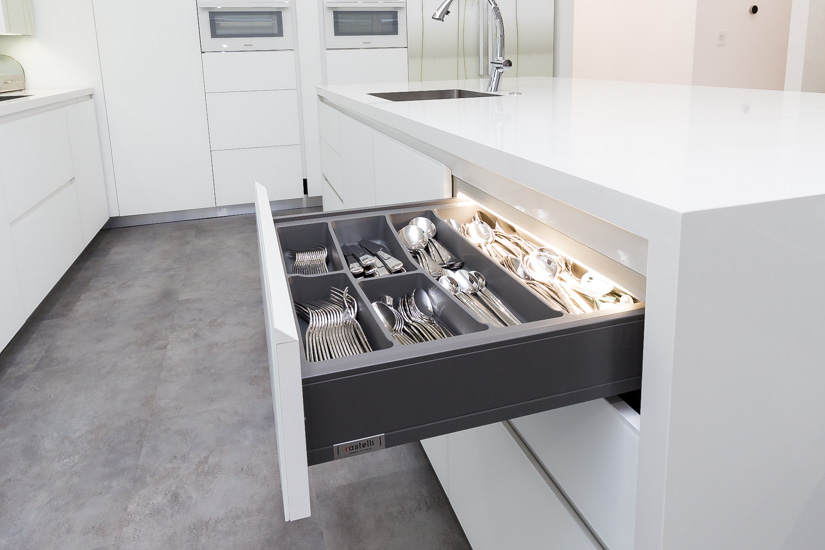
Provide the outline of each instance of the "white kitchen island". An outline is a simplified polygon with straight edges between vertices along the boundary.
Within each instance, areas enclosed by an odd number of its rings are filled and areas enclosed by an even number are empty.
[[[446,166],[457,179],[646,277],[644,368],[635,507],[635,549],[819,548],[825,536],[825,404],[819,394],[825,382],[825,360],[821,347],[825,301],[820,282],[825,274],[825,99],[817,94],[541,78],[517,79],[506,76],[499,97],[432,101],[392,102],[367,95],[371,92],[455,88],[483,90],[483,81],[337,86],[319,88],[320,101],[343,115]]]

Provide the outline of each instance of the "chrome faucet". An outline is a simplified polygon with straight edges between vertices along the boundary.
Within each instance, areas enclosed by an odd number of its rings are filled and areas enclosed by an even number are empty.
[[[504,71],[512,67],[512,62],[504,57],[505,41],[505,32],[504,25],[500,10],[496,0],[487,0],[492,9],[496,25],[496,40],[494,50],[494,59],[490,60],[491,72],[488,92],[498,92],[502,76]],[[449,14],[449,8],[454,0],[444,0],[441,5],[437,8],[432,17],[435,20],[444,21],[445,16]]]

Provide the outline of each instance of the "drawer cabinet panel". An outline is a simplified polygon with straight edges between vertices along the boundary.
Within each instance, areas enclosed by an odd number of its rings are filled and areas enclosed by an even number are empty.
[[[602,399],[512,420],[512,424],[559,486],[597,534],[610,550],[632,550],[634,546],[636,497],[639,443],[639,432],[620,411],[618,407],[625,409],[625,414],[637,416],[624,402],[614,404]]]
[[[505,548],[524,550],[537,549],[594,550],[600,549],[586,529],[568,509],[560,496],[551,489],[503,425],[498,423],[449,435],[450,471],[450,500],[474,550],[499,550]]]
[[[77,206],[78,199],[75,186],[69,183],[61,188],[47,200],[28,212],[13,223],[11,229],[26,316],[30,315],[42,300],[59,280],[85,247],[80,216]]]
[[[262,184],[267,190],[270,200],[283,200],[303,197],[301,154],[300,145],[278,147],[230,150],[213,152],[213,165],[217,206],[223,206],[237,204],[250,204],[254,202],[254,182]]]
[[[341,150],[341,119],[343,115],[335,109],[324,103],[319,100],[318,105],[320,133],[321,138],[331,149],[340,154]]]
[[[293,90],[280,91],[236,92],[207,94],[207,103],[211,146],[213,151],[219,150],[290,145],[300,145],[300,136],[297,92]]]
[[[296,89],[295,55],[293,51],[251,51],[249,52],[212,52],[203,54],[204,80],[207,93],[278,90]]]
[[[8,217],[12,222],[71,180],[74,174],[69,136],[65,112],[61,109],[44,112],[0,125],[0,150],[3,154],[4,161],[0,169],[0,174],[3,180],[9,182],[5,186],[5,199]]]
[[[560,312],[538,299],[524,283],[516,280],[437,216],[436,212],[459,212],[474,205],[455,200],[382,209],[355,210],[281,218],[273,224],[266,191],[258,185],[256,198],[270,357],[271,379],[293,381],[272,386],[277,422],[300,425],[291,441],[279,441],[279,453],[298,445],[303,454],[289,470],[303,477],[309,464],[322,463],[368,449],[395,446],[637,389],[641,386],[644,309],[641,303],[616,305],[610,309],[575,315]],[[398,240],[395,232],[417,216],[427,216],[437,224],[439,241],[463,260],[467,268],[479,271],[521,322],[513,326],[500,327],[476,320],[468,306],[446,292],[413,259]],[[352,303],[350,313],[363,329],[361,339],[371,344],[372,352],[313,361],[305,343],[308,323],[294,311],[293,304],[329,299],[332,287],[346,291]],[[389,295],[399,298],[415,291],[423,292],[453,337],[406,346],[396,341],[370,305]],[[381,244],[406,267],[406,272],[366,280],[353,278],[341,246],[370,240]],[[326,274],[292,274],[296,251],[313,249],[316,244],[327,248]],[[285,478],[281,484],[296,489],[304,501],[309,487]],[[310,511],[287,513],[288,519],[300,519]]]

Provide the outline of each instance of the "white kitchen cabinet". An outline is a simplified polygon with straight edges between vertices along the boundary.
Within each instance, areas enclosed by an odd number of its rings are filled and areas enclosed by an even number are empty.
[[[524,453],[503,424],[498,423],[449,435],[449,473],[450,501],[474,550],[499,550],[503,548],[534,549],[594,550],[599,547],[585,527],[566,506],[563,500],[547,483]]]
[[[254,183],[258,182],[265,187],[271,200],[297,199],[303,196],[303,189],[295,183],[301,180],[302,173],[300,145],[212,151],[216,200],[218,206],[253,203],[255,199]]]
[[[79,97],[75,92],[67,92],[51,97],[35,94],[34,101],[39,101],[29,114],[23,110],[3,117],[0,111],[0,304],[0,350],[6,345],[108,219],[108,209],[94,108],[91,99]],[[70,98],[61,100],[62,95]]]
[[[341,210],[345,208],[343,200],[336,190],[323,175],[324,183],[322,196],[324,211],[334,211]]]
[[[620,399],[615,404],[601,399],[511,420],[512,424],[570,501],[588,521],[589,525],[610,550],[630,550],[634,549],[636,490],[638,475],[639,431],[639,415]]]
[[[346,208],[354,208],[375,206],[375,170],[373,140],[373,130],[367,126],[348,117],[341,117],[341,147],[342,177],[340,192]]]
[[[378,132],[374,132],[373,137],[375,188],[375,204],[396,204],[445,198],[451,195],[451,172],[446,166]]]
[[[197,14],[195,3],[148,0],[140,2],[117,2],[94,0],[95,18],[119,205],[121,215],[130,215],[214,207],[215,203]]]
[[[94,105],[90,100],[66,106],[65,111],[70,140],[73,170],[82,227],[84,245],[88,244],[108,220],[109,213],[98,134]]]
[[[4,161],[0,167],[6,186],[5,194],[7,213],[11,221],[15,220],[42,200],[70,181],[73,176],[72,156],[66,118],[63,110],[55,109],[10,121],[2,125],[0,133],[0,150],[3,154]]]
[[[325,104],[319,103],[319,113],[321,140],[321,163],[323,176],[335,189],[343,202],[343,208],[356,208],[440,199],[451,195],[451,172],[446,166],[396,141]]]
[[[297,108],[297,92],[293,90],[275,91],[239,92],[208,94],[209,127],[212,150],[232,149],[300,144],[299,114]]]
[[[408,61],[406,48],[378,48],[374,49],[338,49],[326,51],[327,84],[358,84],[369,83],[408,82]]]
[[[12,224],[11,230],[26,316],[30,315],[76,259],[85,246],[78,202],[77,187],[68,183],[43,202],[26,213]]]
[[[295,53],[291,50],[287,51],[214,52],[203,53],[203,63],[205,88],[207,93],[296,89],[297,85],[296,80]]]
[[[420,441],[448,499],[450,497],[449,480],[449,435],[445,435],[427,439]]]

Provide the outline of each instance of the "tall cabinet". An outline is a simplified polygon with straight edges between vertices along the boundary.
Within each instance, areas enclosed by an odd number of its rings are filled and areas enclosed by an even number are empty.
[[[215,200],[196,4],[192,1],[144,0],[140,2],[117,2],[94,0],[95,19],[108,118],[117,192],[121,216],[215,207]]]

